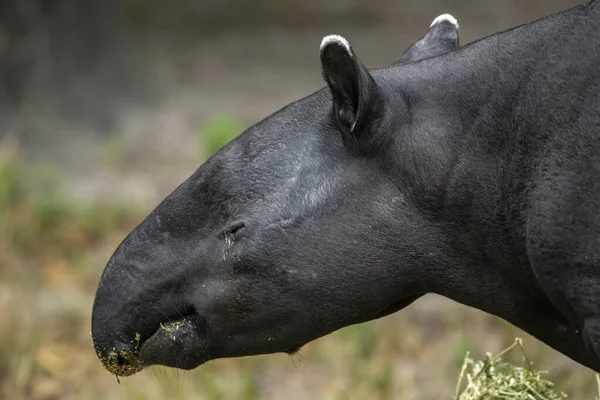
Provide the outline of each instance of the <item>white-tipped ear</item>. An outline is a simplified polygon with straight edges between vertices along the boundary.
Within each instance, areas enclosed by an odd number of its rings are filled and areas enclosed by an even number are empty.
[[[343,46],[350,55],[353,56],[353,53],[351,47],[349,43],[344,37],[337,35],[329,35],[324,37],[320,45],[320,51],[323,51],[326,46],[334,44]]]
[[[332,94],[336,120],[341,128],[349,132],[354,132],[368,126],[368,122],[372,116],[372,110],[378,98],[377,86],[371,75],[367,69],[354,54],[349,42],[339,35],[329,35],[323,39],[320,48],[320,54],[323,76]]]
[[[430,26],[431,27],[439,23],[446,21],[450,23],[456,27],[457,29],[459,26],[457,20],[452,15],[448,14],[442,14],[434,19]]]
[[[418,61],[424,59],[441,55],[459,48],[459,29],[458,24],[455,18],[449,14],[443,14],[434,19],[426,34],[410,46],[394,63],[394,65]]]

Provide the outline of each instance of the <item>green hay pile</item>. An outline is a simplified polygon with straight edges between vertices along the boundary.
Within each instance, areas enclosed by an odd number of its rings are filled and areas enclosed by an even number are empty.
[[[513,344],[494,357],[488,353],[485,361],[476,361],[470,358],[468,352],[465,358],[457,385],[454,400],[478,400],[499,399],[522,400],[560,400],[568,398],[565,393],[557,391],[552,382],[542,377],[546,373],[534,370],[531,362],[528,358],[523,347],[522,339],[517,338]],[[502,361],[503,356],[516,349],[521,351],[523,358],[523,365],[517,366]]]

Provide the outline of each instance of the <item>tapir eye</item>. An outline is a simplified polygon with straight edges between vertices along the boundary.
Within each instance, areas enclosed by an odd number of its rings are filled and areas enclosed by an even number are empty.
[[[233,237],[239,233],[241,231],[242,231],[245,226],[245,223],[241,221],[238,221],[231,224],[227,227],[223,233],[225,237]]]

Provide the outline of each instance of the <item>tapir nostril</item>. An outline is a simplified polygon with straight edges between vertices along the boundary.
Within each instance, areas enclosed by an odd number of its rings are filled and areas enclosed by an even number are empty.
[[[122,366],[127,364],[127,362],[125,358],[122,354],[118,353],[116,357],[116,363],[117,365]]]

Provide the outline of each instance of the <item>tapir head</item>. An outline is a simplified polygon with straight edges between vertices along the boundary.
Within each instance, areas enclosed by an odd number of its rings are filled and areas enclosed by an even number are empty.
[[[211,359],[279,352],[294,352],[306,343],[345,326],[374,319],[402,308],[425,292],[420,283],[427,270],[415,268],[416,243],[425,240],[405,192],[390,177],[388,148],[392,148],[393,134],[401,129],[396,116],[407,112],[407,104],[387,82],[387,73],[366,70],[346,40],[337,35],[324,38],[320,51],[323,75],[328,87],[286,107],[252,127],[213,156],[171,194],[122,242],[108,263],[99,284],[93,309],[92,334],[97,353],[108,370],[118,375],[129,375],[155,363],[189,370]],[[457,24],[448,16],[436,19],[427,34],[406,51],[397,63],[408,63],[454,50],[458,47]]]

